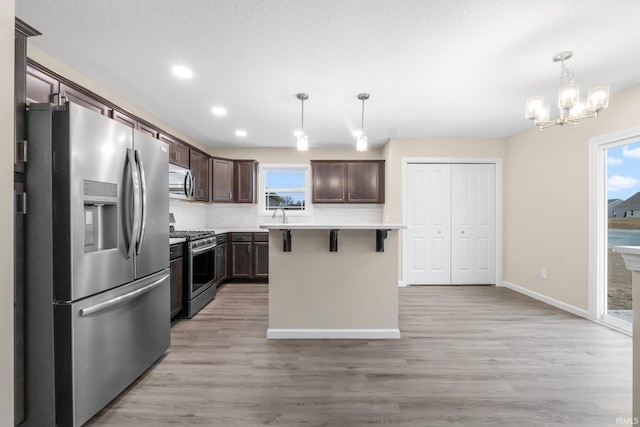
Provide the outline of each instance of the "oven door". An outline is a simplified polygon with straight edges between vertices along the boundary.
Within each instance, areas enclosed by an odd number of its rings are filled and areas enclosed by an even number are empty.
[[[215,265],[215,250],[216,244],[215,243],[202,247],[195,248],[189,250],[189,272],[190,276],[189,285],[189,299],[192,299],[210,287],[213,286],[216,280]]]

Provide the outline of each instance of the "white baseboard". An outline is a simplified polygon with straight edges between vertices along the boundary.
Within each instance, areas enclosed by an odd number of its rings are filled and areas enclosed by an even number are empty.
[[[267,339],[400,339],[400,333],[399,329],[275,329],[269,328],[267,331]]]
[[[406,282],[401,280],[402,281],[398,281],[398,287],[406,287],[408,286]]]
[[[503,286],[525,295],[563,310],[581,317],[592,320],[589,315],[589,312],[571,305],[539,293],[519,286],[509,282],[503,281],[502,284],[496,286]]]

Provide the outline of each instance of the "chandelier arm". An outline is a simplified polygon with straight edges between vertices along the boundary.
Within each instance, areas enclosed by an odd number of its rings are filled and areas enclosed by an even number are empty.
[[[549,123],[544,125],[540,125],[539,128],[541,130],[543,130],[550,127],[558,125],[562,125],[563,123],[564,122],[552,121],[554,122],[549,122]]]
[[[598,112],[594,112],[593,114],[576,118],[574,119],[570,119],[567,121],[576,123],[578,122],[585,119],[598,118]]]

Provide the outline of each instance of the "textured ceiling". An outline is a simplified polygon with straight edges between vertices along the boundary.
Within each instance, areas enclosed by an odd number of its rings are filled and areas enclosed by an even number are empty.
[[[372,95],[365,105],[365,131],[372,146],[381,146],[389,137],[505,137],[531,126],[523,116],[524,102],[527,96],[543,95],[554,105],[561,68],[550,57],[563,50],[574,50],[574,57],[568,62],[584,92],[593,86],[610,85],[613,93],[640,83],[640,0],[560,0],[538,1],[506,0],[125,0],[94,1],[80,0],[17,0],[15,15],[44,33],[31,39],[31,43],[207,146],[295,146],[294,131],[300,128],[300,104],[295,93],[308,92],[304,127],[311,147],[356,145],[351,132],[360,128],[361,104],[356,95],[365,91]],[[177,80],[170,70],[177,63],[189,66],[195,74],[191,80]],[[225,106],[229,113],[222,118],[211,115],[213,105]],[[246,129],[248,137],[235,137],[235,129]]]

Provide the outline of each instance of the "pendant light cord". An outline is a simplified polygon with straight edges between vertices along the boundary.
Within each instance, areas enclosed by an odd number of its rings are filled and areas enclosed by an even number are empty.
[[[362,112],[361,127],[361,131],[364,136],[364,125],[363,127],[364,121],[364,107],[365,99],[362,99]]]

